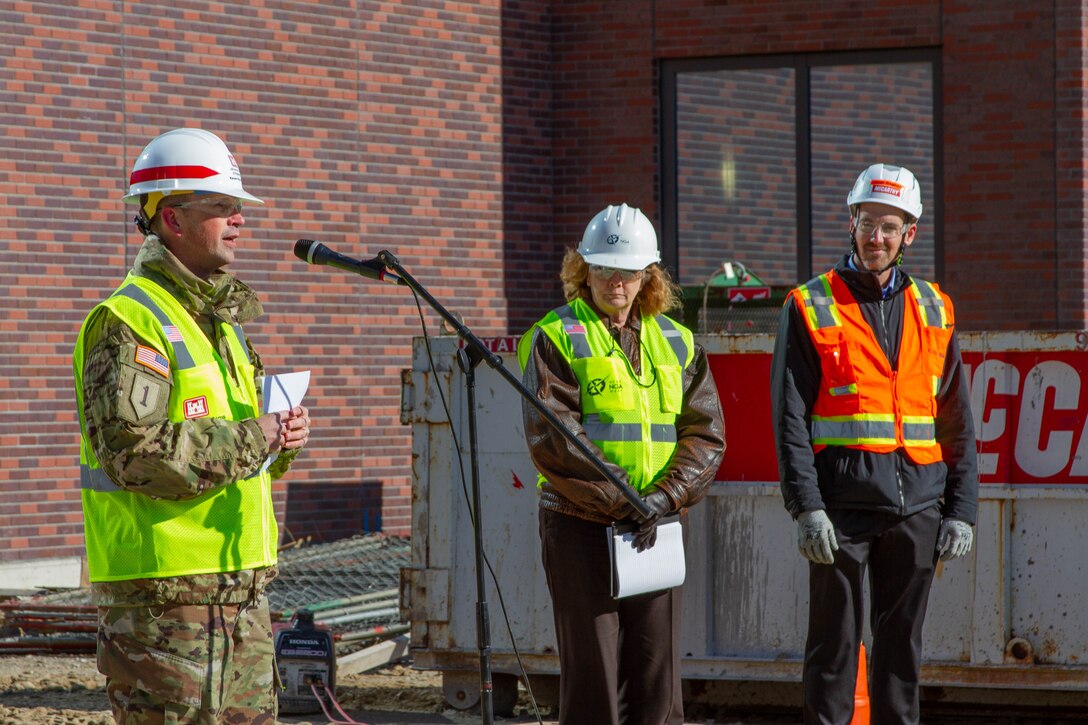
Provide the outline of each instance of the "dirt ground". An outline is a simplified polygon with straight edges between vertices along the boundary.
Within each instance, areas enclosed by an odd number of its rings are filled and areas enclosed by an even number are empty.
[[[0,655],[0,725],[109,725],[113,723],[104,689],[102,676],[97,672],[93,656],[61,655]],[[369,673],[340,677],[335,695],[350,718],[367,725],[464,725],[483,722],[480,712],[455,710],[444,702],[440,673],[414,669],[403,664],[394,664]],[[962,711],[956,715],[929,713],[923,704],[922,725],[1076,725],[1088,722],[1088,707],[1063,707],[1060,714],[1030,716]],[[719,710],[708,716],[705,707],[692,707],[688,723],[695,725],[794,725],[801,721],[797,711],[788,714],[739,714]],[[513,717],[495,717],[493,722],[505,725],[555,724],[553,713],[542,709],[540,721],[533,713],[523,689]],[[281,715],[280,722],[295,725],[324,725],[331,721],[321,713],[311,715]]]
[[[113,721],[103,686],[103,679],[96,669],[93,657],[68,655],[0,656],[0,725],[112,725]],[[407,725],[466,725],[483,721],[479,712],[455,710],[444,702],[440,675],[435,672],[417,670],[405,665],[391,665],[375,672],[345,676],[338,681],[336,694],[341,705],[351,718],[368,725],[400,724]],[[547,710],[542,710],[540,722],[533,713],[524,691],[512,717],[495,717],[494,722],[510,725],[542,722],[546,725],[554,725],[555,721]],[[312,715],[281,715],[280,722],[295,725],[319,725],[330,722],[322,713]],[[762,719],[756,720],[718,720],[717,725],[772,725],[793,720]],[[700,720],[701,724],[715,720]]]
[[[103,679],[96,669],[93,656],[59,655],[0,655],[0,725],[112,725],[113,721],[103,686]],[[440,674],[396,663],[373,672],[342,677],[337,683],[336,694],[340,704],[352,719],[368,725],[464,725],[483,722],[479,711],[459,711],[444,703]],[[494,722],[506,725],[537,723],[556,725],[550,711],[542,709],[540,721],[533,713],[523,690],[513,717],[495,717]],[[730,718],[723,719],[699,719],[691,722],[713,725],[784,725],[797,722],[797,718]],[[295,725],[321,725],[330,722],[322,713],[312,715],[281,715],[280,722]]]
[[[29,655],[25,656],[0,656],[0,725],[112,725],[113,721],[103,686],[103,677],[97,672],[93,656],[55,655],[49,656]],[[444,705],[440,675],[400,665],[392,665],[376,672],[343,677],[337,686],[337,696],[341,705],[352,718],[367,723],[444,723],[456,725],[480,722],[480,715],[456,710]],[[311,715],[283,715],[280,722],[300,725],[330,722],[322,713]],[[504,719],[504,723],[535,722],[535,719]]]

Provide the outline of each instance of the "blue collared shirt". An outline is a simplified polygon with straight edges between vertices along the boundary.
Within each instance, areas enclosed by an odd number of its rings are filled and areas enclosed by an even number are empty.
[[[891,294],[894,288],[897,278],[897,267],[892,266],[891,271],[892,273],[889,278],[887,284],[881,287],[882,298],[887,299]],[[848,267],[854,271],[860,272],[853,259],[853,253],[848,256]]]

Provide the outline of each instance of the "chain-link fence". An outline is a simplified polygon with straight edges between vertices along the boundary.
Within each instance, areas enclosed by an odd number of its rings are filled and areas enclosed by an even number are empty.
[[[286,550],[279,555],[280,574],[267,591],[274,618],[286,622],[301,608],[313,612],[315,623],[330,628],[337,642],[337,653],[341,654],[408,630],[407,623],[400,623],[399,600],[399,570],[410,562],[410,543],[408,539],[377,534],[368,534],[319,545]]]
[[[310,609],[317,625],[329,627],[337,642],[337,653],[342,654],[407,630],[407,624],[399,621],[399,571],[410,561],[410,543],[408,539],[376,533],[357,536],[329,543],[285,549],[279,556],[280,573],[267,590],[273,621],[287,623],[299,609]],[[91,604],[90,589],[85,588],[19,598],[0,605],[0,654],[93,652],[95,648],[96,608]]]

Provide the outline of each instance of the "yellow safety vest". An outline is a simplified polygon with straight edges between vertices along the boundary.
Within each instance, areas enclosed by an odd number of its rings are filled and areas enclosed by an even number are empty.
[[[522,337],[518,345],[519,361],[523,370],[527,362],[536,328],[546,334],[571,365],[581,389],[582,424],[587,436],[602,452],[607,460],[623,468],[632,487],[639,492],[649,489],[667,468],[677,445],[676,419],[683,405],[683,370],[693,361],[695,350],[692,332],[664,315],[642,319],[641,342],[643,347],[641,375],[635,375],[630,363],[594,310],[580,298],[567,305],[549,313]]]
[[[181,502],[157,499],[120,488],[104,473],[90,446],[83,414],[84,322],[75,346],[74,365],[81,429],[81,486],[90,581],[113,581],[235,571],[275,565],[278,531],[271,499],[271,479],[267,471]],[[102,306],[124,321],[140,338],[168,360],[173,386],[167,414],[173,423],[197,416],[239,421],[260,416],[253,368],[240,326],[220,323],[234,360],[233,377],[225,362],[190,315],[167,291],[153,281],[130,274],[116,292],[92,311],[87,320]]]

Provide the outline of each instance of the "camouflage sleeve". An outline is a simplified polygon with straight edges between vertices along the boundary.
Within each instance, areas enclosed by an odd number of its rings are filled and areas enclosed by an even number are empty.
[[[293,449],[285,451],[281,450],[278,456],[269,468],[270,475],[273,480],[277,480],[285,474],[294,460],[303,449]]]
[[[208,490],[233,483],[254,474],[268,454],[267,443],[255,418],[239,422],[220,419],[203,418],[174,423],[168,419],[168,404],[172,387],[171,378],[136,360],[140,340],[133,331],[106,310],[87,323],[83,384],[84,413],[89,441],[104,472],[120,487],[153,497],[174,500],[190,499]]]

